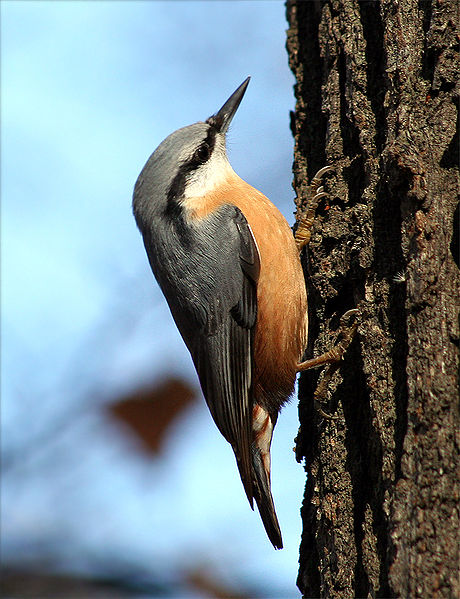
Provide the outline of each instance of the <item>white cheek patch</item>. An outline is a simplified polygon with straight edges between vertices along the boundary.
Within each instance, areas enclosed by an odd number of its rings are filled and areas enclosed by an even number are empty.
[[[188,176],[183,195],[184,199],[201,197],[212,191],[227,179],[229,175],[233,170],[228,160],[224,146],[220,140],[216,140],[216,145],[209,160],[204,164],[199,167]]]

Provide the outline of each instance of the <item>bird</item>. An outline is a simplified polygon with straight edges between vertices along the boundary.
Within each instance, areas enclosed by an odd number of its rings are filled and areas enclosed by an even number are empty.
[[[226,137],[229,127],[249,84],[249,76],[214,115],[207,119],[176,130],[161,143],[146,162],[135,184],[133,196],[133,213],[143,239],[150,266],[169,306],[172,316],[191,355],[208,408],[220,432],[232,447],[243,486],[251,508],[256,503],[268,537],[276,550],[284,547],[271,489],[270,447],[279,412],[292,394],[300,361],[306,347],[308,326],[306,285],[299,254],[299,246],[286,219],[268,198],[237,175],[231,166],[226,152]]]

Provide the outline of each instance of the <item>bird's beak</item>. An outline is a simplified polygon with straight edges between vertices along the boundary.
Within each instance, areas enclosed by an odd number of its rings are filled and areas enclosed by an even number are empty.
[[[211,118],[213,122],[218,128],[220,133],[226,133],[243,97],[250,80],[249,76],[236,90],[229,98],[218,112]]]

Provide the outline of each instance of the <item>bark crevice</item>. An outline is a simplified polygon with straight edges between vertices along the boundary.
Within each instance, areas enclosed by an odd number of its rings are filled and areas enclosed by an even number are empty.
[[[383,84],[386,78],[386,66],[384,50],[384,32],[380,12],[379,2],[365,0],[359,3],[359,7],[364,37],[366,42],[366,60],[367,92],[375,118],[375,143],[377,156],[383,149],[386,137],[387,127],[384,104],[385,87]]]
[[[305,464],[307,476],[302,513],[303,525],[298,584],[305,597],[381,597],[448,598],[460,595],[457,536],[459,480],[455,468],[460,452],[454,436],[458,429],[459,265],[458,154],[458,40],[455,34],[458,17],[455,3],[419,0],[327,0],[312,2],[290,0],[287,5],[289,63],[296,77],[294,186],[300,202],[304,201],[310,178],[326,163],[334,165],[335,173],[324,182],[331,195],[330,208],[319,210],[304,263],[309,296],[310,336],[306,356],[319,355],[331,347],[341,314],[350,308],[359,307],[359,330],[340,368],[334,375],[321,407],[337,417],[326,421],[313,405],[312,399],[321,371],[304,372],[299,380],[299,416],[301,425],[296,441],[296,458]]]

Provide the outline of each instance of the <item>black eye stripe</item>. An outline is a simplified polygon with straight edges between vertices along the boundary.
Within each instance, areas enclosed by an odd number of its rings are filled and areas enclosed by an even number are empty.
[[[214,127],[210,127],[206,137],[203,141],[195,151],[190,159],[187,163],[188,167],[192,170],[196,169],[203,164],[209,159],[211,155],[215,145],[216,135],[216,131]]]
[[[183,193],[187,176],[207,161],[212,154],[215,145],[217,130],[212,124],[207,132],[207,136],[195,150],[191,157],[179,167],[179,170],[172,182],[167,195],[169,203],[174,201],[181,197]],[[203,153],[207,151],[207,155],[205,158]],[[206,146],[207,150],[204,149]]]

